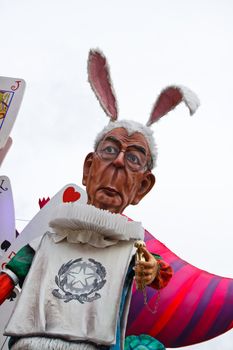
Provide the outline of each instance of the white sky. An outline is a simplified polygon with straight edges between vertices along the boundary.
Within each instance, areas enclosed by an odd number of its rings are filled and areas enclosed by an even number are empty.
[[[188,111],[183,104],[158,123],[154,128],[159,150],[158,166],[155,171],[157,179],[156,187],[138,207],[129,208],[126,213],[133,218],[142,221],[144,226],[178,255],[191,263],[212,273],[233,277],[232,269],[233,225],[232,221],[233,173],[232,161],[233,143],[233,119],[231,109],[233,71],[232,67],[233,57],[233,3],[229,0],[162,0],[132,1],[82,0],[0,0],[0,21],[1,29],[0,52],[0,75],[24,78],[27,83],[26,94],[12,134],[14,143],[1,169],[1,174],[10,178],[14,195],[17,219],[31,219],[38,210],[37,201],[39,197],[52,196],[64,185],[70,182],[81,184],[83,159],[92,148],[95,135],[108,121],[98,104],[87,82],[86,61],[89,49],[99,47],[104,51],[111,67],[111,73],[120,108],[120,117],[137,120],[146,123],[153,103],[162,88],[173,83],[187,85],[199,95],[202,104],[195,117],[188,117]],[[191,350],[232,350],[233,331],[212,341],[187,348]],[[18,228],[22,227],[22,222],[17,221]]]

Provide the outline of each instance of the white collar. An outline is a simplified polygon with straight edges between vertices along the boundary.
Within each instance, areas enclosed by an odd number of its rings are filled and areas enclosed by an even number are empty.
[[[54,231],[54,241],[57,243],[66,238],[71,243],[87,243],[96,247],[104,247],[115,244],[119,241],[140,240],[144,240],[144,230],[140,222],[129,221],[128,218],[120,214],[115,214],[103,209],[99,209],[91,205],[85,205],[72,202],[74,203],[64,203],[55,208],[54,212],[49,225]]]

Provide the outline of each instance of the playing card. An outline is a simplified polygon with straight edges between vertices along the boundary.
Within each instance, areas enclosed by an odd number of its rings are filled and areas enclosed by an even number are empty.
[[[15,240],[16,236],[15,231],[15,221],[14,206],[12,193],[10,181],[8,177],[4,176],[0,176],[0,257],[4,255],[7,252],[11,245],[11,242]]]
[[[36,238],[42,235],[50,229],[48,224],[51,219],[51,215],[55,207],[60,204],[68,202],[74,202],[79,201],[79,203],[87,204],[87,196],[85,191],[78,186],[74,184],[68,184],[61,189],[55,196],[50,199],[47,203],[34,217],[28,224],[16,239],[12,242],[11,246],[0,260],[1,269],[2,267],[3,269],[6,264],[15,254],[20,248],[29,243]],[[6,337],[3,334],[4,329],[13,309],[15,301],[15,296],[13,295],[9,299],[4,302],[0,307],[1,314],[0,325],[0,349],[8,349]]]
[[[78,186],[74,184],[68,184],[61,189],[57,194],[50,199],[47,203],[33,218],[27,225],[15,240],[15,227],[14,230],[14,242],[11,241],[11,248],[6,251],[0,259],[1,269],[7,261],[9,261],[8,257],[10,252],[17,252],[20,248],[29,243],[36,238],[42,235],[51,228],[47,225],[51,219],[51,215],[55,207],[61,203],[79,201],[79,203],[87,203],[87,196],[85,191]]]
[[[14,123],[20,107],[24,92],[25,88],[25,81],[22,79],[3,77],[0,76],[0,149],[4,147]]]
[[[9,136],[6,142],[4,147],[0,149],[0,167],[4,159],[12,144],[12,138],[10,137]]]

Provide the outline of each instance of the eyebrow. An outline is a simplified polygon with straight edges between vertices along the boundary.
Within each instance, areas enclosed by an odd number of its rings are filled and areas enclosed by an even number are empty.
[[[146,155],[146,151],[144,147],[137,145],[132,144],[134,145],[130,145],[126,148],[131,147],[133,147],[145,155]],[[120,145],[121,145],[121,143],[118,139],[113,136],[109,136],[103,141],[112,141]]]
[[[107,137],[102,141],[112,141],[116,143],[120,144],[120,141],[116,138],[113,136],[109,136]]]

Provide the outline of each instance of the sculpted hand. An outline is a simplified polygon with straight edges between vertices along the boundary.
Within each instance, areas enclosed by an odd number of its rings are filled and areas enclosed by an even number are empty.
[[[157,261],[153,255],[149,253],[147,249],[145,248],[140,248],[143,253],[144,257],[146,261],[140,261],[136,262],[136,264],[134,268],[135,272],[135,277],[138,289],[143,289],[146,285],[150,285],[154,280],[156,277],[158,273],[159,266]]]

